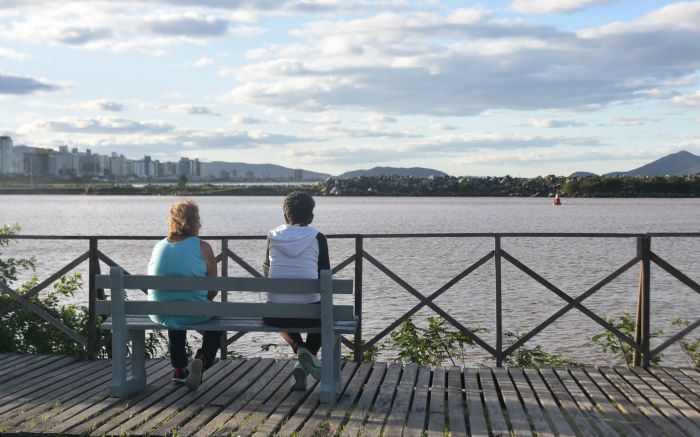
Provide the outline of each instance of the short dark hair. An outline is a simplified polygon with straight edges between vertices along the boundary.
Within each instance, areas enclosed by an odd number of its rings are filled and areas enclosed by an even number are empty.
[[[308,194],[300,191],[296,191],[287,195],[284,201],[283,208],[285,217],[293,224],[299,224],[306,225],[311,222],[315,205],[315,200]]]

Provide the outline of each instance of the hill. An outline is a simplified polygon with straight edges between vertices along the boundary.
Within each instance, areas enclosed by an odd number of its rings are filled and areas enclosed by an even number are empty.
[[[281,181],[294,180],[295,173],[295,169],[293,169],[273,164],[252,164],[237,162],[227,162],[216,161],[206,163],[203,170],[205,178],[222,178],[222,172],[227,172],[231,180],[248,180],[252,179],[265,180],[274,180]],[[331,175],[306,170],[302,170],[302,181],[320,181],[325,179]]]
[[[629,171],[616,172],[605,174],[613,176],[619,175],[630,176],[680,176],[700,173],[700,156],[698,156],[686,151],[680,151],[661,158],[650,163]]]
[[[582,171],[578,171],[571,174],[570,177],[583,177],[598,176],[594,173]]]
[[[438,177],[447,176],[447,174],[438,170],[419,167],[403,168],[405,167],[375,167],[368,170],[356,170],[347,172],[340,175],[337,177],[342,179],[355,177],[368,176],[366,177],[385,175],[408,176],[425,178],[432,176]]]

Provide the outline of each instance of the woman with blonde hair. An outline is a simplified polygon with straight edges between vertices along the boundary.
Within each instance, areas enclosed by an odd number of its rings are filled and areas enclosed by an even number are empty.
[[[154,246],[148,268],[148,275],[165,276],[217,276],[217,265],[212,248],[209,244],[198,237],[201,226],[198,206],[191,200],[179,200],[171,206],[168,219],[168,235]],[[151,320],[168,328],[169,348],[173,371],[172,382],[185,383],[190,389],[195,389],[200,385],[203,371],[212,365],[219,346],[222,332],[204,331],[202,348],[197,351],[188,371],[187,366],[186,337],[188,332],[182,329],[182,325],[202,323],[212,319],[207,316],[166,316],[150,315]],[[186,301],[205,302],[214,298],[218,292],[202,290],[192,291],[148,290],[148,301]]]

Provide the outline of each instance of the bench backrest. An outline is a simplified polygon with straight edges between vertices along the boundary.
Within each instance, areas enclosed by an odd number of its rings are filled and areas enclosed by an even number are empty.
[[[330,320],[341,321],[354,319],[353,305],[333,305],[333,294],[353,294],[353,280],[332,279],[330,270],[321,270],[319,279],[292,279],[236,277],[192,277],[168,276],[126,275],[120,267],[112,267],[109,275],[95,275],[96,288],[111,289],[111,300],[96,302],[96,313],[115,316],[114,311],[127,315],[145,315],[149,314],[195,316],[205,315],[223,317],[275,317],[298,318],[323,318],[323,311],[330,311]],[[207,290],[250,292],[301,293],[321,293],[321,305],[265,303],[237,302],[213,302],[155,301],[139,300],[126,300],[125,289],[161,289],[177,291]]]

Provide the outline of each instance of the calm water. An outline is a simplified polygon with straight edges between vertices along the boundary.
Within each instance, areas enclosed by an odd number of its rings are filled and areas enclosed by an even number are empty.
[[[491,232],[700,232],[700,199],[564,199],[564,206],[554,207],[544,198],[337,198],[317,197],[315,226],[327,234],[362,233]],[[0,196],[0,223],[20,223],[24,235],[163,235],[169,207],[176,197]],[[573,297],[583,292],[635,256],[635,241],[631,238],[586,239],[582,238],[512,238],[503,239],[502,248]],[[395,272],[424,295],[428,295],[494,248],[491,238],[366,239],[365,250]],[[194,199],[200,204],[204,235],[262,235],[282,222],[281,197],[206,197]],[[563,306],[565,302],[505,261],[503,265],[504,330],[526,333]],[[490,261],[437,299],[436,303],[466,326],[487,328],[484,338],[493,345],[495,328],[494,267]],[[368,340],[419,301],[365,261],[364,292],[364,338]],[[694,320],[700,316],[700,296],[653,265],[652,270],[652,328],[662,328],[668,336],[672,331],[669,322],[674,316]],[[548,350],[583,360],[601,362],[602,356],[591,347],[589,338],[600,330],[597,324],[573,310],[534,338]],[[37,256],[39,278],[44,278],[87,250],[87,242],[21,240],[2,250],[3,256]],[[583,303],[601,316],[620,316],[624,310],[635,311],[639,270],[636,266]],[[700,281],[699,238],[653,238],[652,249],[696,281]],[[99,249],[133,273],[144,273],[153,242],[124,242],[101,240]],[[264,241],[231,242],[231,248],[257,269],[264,255]],[[277,336],[251,335],[234,349],[245,355],[264,355],[259,349],[261,343],[278,342]],[[329,242],[332,265],[338,264],[354,253],[354,241],[333,238]],[[686,364],[677,348],[666,352],[666,364]],[[479,364],[486,355],[475,350],[471,364]],[[354,277],[352,265],[337,277]],[[419,320],[434,313],[424,309],[416,315]],[[282,355],[288,350],[282,346],[273,354]],[[75,300],[81,304],[86,299],[81,294]],[[216,251],[221,248],[217,241],[212,241]],[[243,273],[235,268],[230,274]]]

